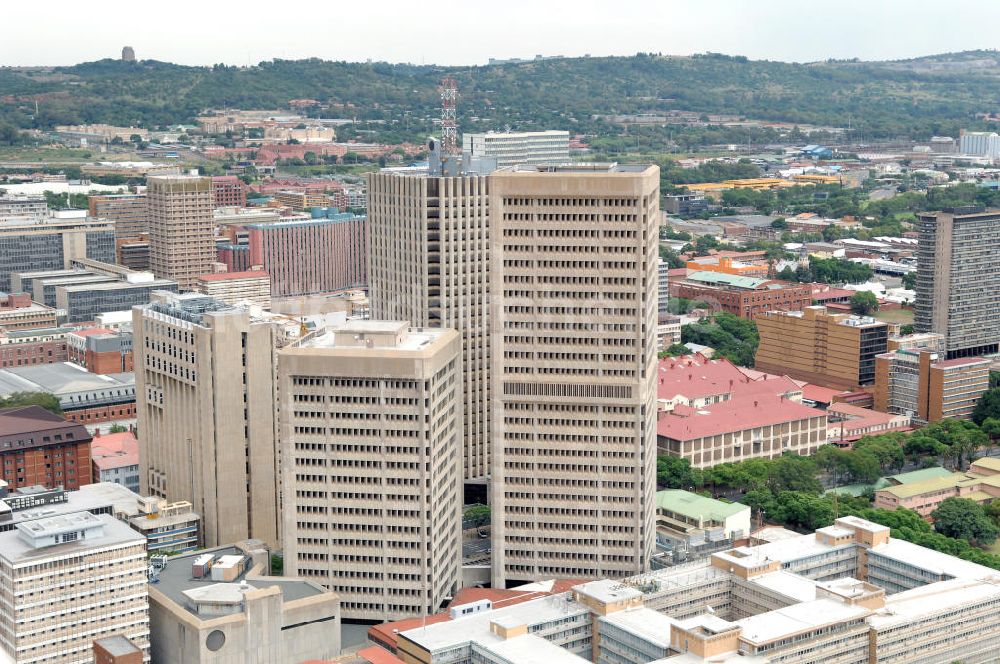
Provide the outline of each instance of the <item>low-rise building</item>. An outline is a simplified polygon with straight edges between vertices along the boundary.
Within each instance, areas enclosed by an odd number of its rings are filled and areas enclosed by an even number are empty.
[[[723,311],[743,318],[752,319],[770,311],[799,311],[810,305],[810,288],[806,285],[789,283],[763,278],[707,271],[695,271],[684,278],[670,281],[670,294],[674,296],[707,303],[713,311]]]
[[[24,406],[0,409],[0,478],[12,489],[39,485],[51,488],[59,486],[74,489],[91,482],[90,435],[83,426],[38,406]]]
[[[56,327],[11,331],[0,329],[0,368],[6,368],[29,365],[63,362],[69,358],[66,337],[73,329],[66,327]]]
[[[91,443],[92,477],[94,483],[109,482],[121,485],[136,493],[140,492],[140,480],[138,442],[133,432],[126,431],[95,436]]]
[[[0,293],[0,328],[9,331],[56,327],[61,312],[53,308],[32,301],[30,295],[26,293]]]
[[[883,434],[892,431],[901,431],[910,429],[911,418],[907,415],[893,414],[869,409],[847,403],[840,402],[829,405],[826,409],[828,417],[828,430],[827,441],[842,447],[849,447],[856,441],[866,436]]]
[[[794,378],[827,387],[850,390],[875,383],[875,357],[887,350],[888,325],[873,318],[831,313],[823,306],[809,306],[800,311],[775,311],[767,312],[755,318],[760,338],[755,365],[757,369],[771,373],[786,374]]]
[[[340,598],[309,581],[283,576],[270,576],[270,551],[258,540],[247,540],[231,546],[219,547],[167,558],[158,569],[154,563],[153,582],[148,585],[151,652],[153,662],[183,662],[187,664],[270,664],[278,662],[299,662],[332,658],[341,652]]]
[[[656,495],[656,521],[658,538],[666,537],[681,541],[690,546],[699,546],[705,543],[739,540],[749,537],[751,525],[751,512],[749,506],[738,503],[724,502],[679,489],[659,490]]]
[[[934,422],[945,418],[970,419],[980,398],[988,390],[991,361],[987,358],[969,357],[946,360],[944,352],[914,348],[876,355],[874,400],[876,409],[889,413],[907,415],[919,422]]]
[[[56,397],[66,418],[86,426],[106,422],[126,425],[131,424],[135,417],[135,377],[133,373],[95,374],[69,361],[42,365],[17,367],[0,370],[0,396],[6,396],[16,392],[46,392]],[[89,459],[86,471],[89,475]]]
[[[945,499],[953,497],[964,498],[983,504],[987,504],[1000,497],[1000,460],[987,457],[973,462],[967,472],[957,472],[901,484],[894,484],[878,489],[875,493],[874,507],[892,510],[900,508],[910,509],[929,519],[932,513]]]
[[[115,330],[99,327],[77,329],[66,336],[69,361],[76,364],[93,373],[100,374],[113,374],[134,371],[131,330]]]

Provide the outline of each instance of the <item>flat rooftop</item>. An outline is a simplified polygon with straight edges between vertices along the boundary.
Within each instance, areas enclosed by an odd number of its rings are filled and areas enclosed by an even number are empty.
[[[243,552],[234,546],[207,549],[168,558],[167,565],[158,575],[158,582],[150,586],[193,615],[201,618],[205,617],[188,608],[187,591],[198,591],[202,593],[209,587],[220,584],[209,575],[205,578],[197,579],[192,576],[192,565],[196,559],[206,554],[212,554],[217,561],[221,556],[244,556]],[[321,587],[308,581],[285,577],[265,577],[258,579],[246,579],[250,567],[228,584],[238,584],[242,581],[255,588],[261,589],[277,586],[281,589],[284,603],[315,596],[327,592]]]
[[[864,607],[847,605],[837,600],[824,598],[807,602],[803,602],[777,610],[764,613],[737,621],[738,625],[742,627],[741,638],[756,644],[763,644],[796,634],[818,629],[824,626],[850,620],[854,618],[860,619],[870,614],[870,610]]]
[[[0,396],[19,391],[36,391],[47,392],[59,397],[70,394],[115,389],[134,388],[135,378],[133,373],[99,374],[92,373],[74,364],[68,362],[18,367],[0,370]]]
[[[654,166],[646,164],[622,164],[615,162],[584,162],[574,163],[521,164],[504,169],[500,169],[494,174],[634,174],[644,173]]]
[[[994,576],[980,579],[953,579],[922,586],[901,592],[887,597],[885,607],[875,611],[868,621],[871,626],[877,630],[891,627],[898,624],[907,624],[920,618],[949,610],[953,606],[963,605],[972,602],[989,600],[1000,601],[1000,572],[994,571]]]
[[[628,632],[640,636],[643,640],[665,648],[670,646],[670,640],[671,628],[677,621],[658,611],[643,607],[639,607],[615,612],[599,618]]]
[[[36,548],[23,541],[16,529],[0,533],[0,556],[13,565],[32,563],[37,560],[58,556],[73,555],[104,546],[110,546],[129,543],[145,543],[146,539],[127,525],[111,515],[90,515],[95,522],[100,522],[103,528],[103,535],[93,536],[71,542]],[[22,522],[29,524],[33,521]]]
[[[751,579],[751,583],[773,591],[799,602],[808,602],[816,599],[816,582],[803,576],[785,571],[781,570],[757,576]]]

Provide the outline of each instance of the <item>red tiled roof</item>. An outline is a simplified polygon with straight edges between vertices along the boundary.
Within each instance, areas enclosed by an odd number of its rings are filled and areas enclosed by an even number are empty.
[[[357,655],[371,664],[403,664],[403,660],[382,647],[376,646],[370,646],[357,651]]]
[[[268,273],[264,271],[250,271],[215,273],[200,275],[197,279],[210,282],[232,280],[248,278],[268,277]]]
[[[98,469],[103,470],[138,465],[139,461],[138,442],[133,432],[120,432],[100,436],[93,439],[91,445],[91,455],[93,462]]]
[[[675,407],[673,413],[662,413],[658,419],[657,430],[659,436],[680,441],[691,440],[765,426],[824,416],[824,412],[774,394],[763,394],[742,396],[696,409],[684,406]]]
[[[726,359],[710,360],[696,354],[660,359],[657,374],[657,397],[663,399],[671,399],[678,395],[682,395],[689,400],[718,394],[732,393],[736,383],[744,383],[750,381],[737,367]]]
[[[82,337],[86,337],[95,335],[110,334],[115,334],[115,331],[107,328],[97,327],[91,327],[89,328],[79,329],[72,332],[71,334]]]
[[[832,404],[835,396],[848,394],[846,391],[833,389],[808,383],[802,385],[802,398],[817,403]]]

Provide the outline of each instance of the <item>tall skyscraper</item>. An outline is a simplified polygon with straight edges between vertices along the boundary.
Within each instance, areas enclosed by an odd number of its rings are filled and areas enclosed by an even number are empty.
[[[948,358],[974,356],[997,352],[1000,341],[1000,249],[1000,211],[971,206],[944,211],[918,214],[918,252],[915,312],[915,329],[919,332],[932,332],[944,335]]]
[[[409,328],[408,322],[352,321],[336,329],[319,331],[279,351],[279,425],[282,456],[285,572],[319,583],[340,594],[343,617],[384,621],[433,613],[461,586],[462,426],[460,340],[455,330]]]
[[[413,325],[454,328],[461,336],[462,345],[464,424],[464,472],[466,481],[484,481],[489,471],[489,370],[490,342],[489,335],[490,241],[489,178],[479,175],[446,176],[395,172],[368,174],[369,278],[372,318],[391,320],[409,320]]]
[[[147,195],[151,269],[158,277],[176,280],[181,290],[192,290],[198,276],[211,272],[211,265],[215,261],[216,249],[214,240],[213,191],[211,178],[188,175],[159,175],[147,177]]]
[[[621,577],[647,570],[654,545],[656,426],[655,354],[656,349],[659,168],[654,166],[592,164],[577,166],[543,166],[500,171],[491,176],[490,206],[494,241],[492,257],[492,432],[493,586],[502,587],[510,581],[567,578]]]
[[[277,447],[274,430],[274,380],[277,326],[268,319],[254,319],[245,308],[233,307],[203,295],[154,292],[152,304],[133,308],[133,324],[141,488],[143,495],[155,495],[173,501],[190,501],[203,520],[204,545],[212,547],[253,537],[275,546],[279,540]]]

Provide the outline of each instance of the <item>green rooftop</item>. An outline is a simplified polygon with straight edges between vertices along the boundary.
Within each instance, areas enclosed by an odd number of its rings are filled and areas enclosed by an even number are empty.
[[[900,485],[932,479],[951,476],[953,472],[941,467],[932,467],[886,477],[890,484],[896,484]]]
[[[708,271],[697,271],[687,276],[687,280],[721,286],[730,286],[743,289],[757,289],[769,280]]]
[[[694,519],[722,521],[729,517],[744,511],[749,510],[748,506],[737,503],[728,503],[679,489],[657,491],[656,496],[657,508],[662,509]]]
[[[963,473],[948,473],[948,476],[935,477],[916,482],[912,482],[896,486],[890,486],[880,489],[892,494],[899,498],[909,498],[918,495],[934,491],[942,490],[959,486],[960,483],[969,479],[967,475]]]

